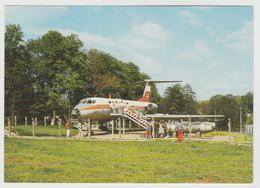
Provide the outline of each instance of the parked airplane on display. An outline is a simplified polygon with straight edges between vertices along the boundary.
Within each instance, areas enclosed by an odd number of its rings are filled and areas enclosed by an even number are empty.
[[[72,117],[73,119],[77,119],[83,121],[91,120],[100,122],[101,123],[105,122],[110,121],[114,118],[111,115],[111,109],[114,107],[126,107],[133,108],[137,110],[145,110],[149,111],[150,110],[157,109],[158,105],[150,102],[151,94],[151,87],[152,83],[163,83],[182,82],[180,81],[159,81],[145,80],[141,82],[146,82],[145,88],[143,94],[143,95],[138,101],[120,99],[118,98],[112,99],[108,98],[94,97],[82,99],[78,105],[76,105],[72,111]]]
[[[93,121],[97,121],[101,125],[100,128],[104,128],[102,124],[121,117],[124,117],[140,126],[145,129],[153,126],[151,119],[158,123],[162,125],[161,121],[163,122],[175,119],[185,119],[190,120],[193,118],[197,119],[206,118],[221,118],[225,116],[221,115],[179,115],[157,114],[150,114],[142,115],[137,111],[148,111],[159,108],[157,104],[150,102],[151,94],[151,83],[159,83],[182,82],[180,81],[159,81],[145,80],[141,82],[146,82],[145,88],[142,96],[138,101],[119,99],[115,98],[115,99],[108,98],[94,97],[82,99],[78,105],[76,105],[72,111],[72,119],[87,122],[88,120]],[[183,130],[187,130],[187,125],[191,125],[188,131],[197,132],[207,132],[212,131],[215,127],[215,123],[211,122],[202,122],[194,124],[190,123],[186,125],[184,121],[183,126]],[[177,127],[171,122],[171,130],[176,130]]]

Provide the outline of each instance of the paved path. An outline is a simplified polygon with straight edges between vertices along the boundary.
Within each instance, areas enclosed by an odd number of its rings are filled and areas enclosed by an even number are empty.
[[[147,139],[143,136],[145,135],[141,132],[137,133],[128,133],[124,135],[122,133],[121,138],[121,140],[119,134],[113,134],[115,135],[110,134],[102,135],[95,135],[91,136],[91,140],[109,141],[137,141],[135,140],[141,141],[145,141],[152,140],[154,139]],[[89,140],[87,136],[84,133],[84,137],[82,138],[79,137],[79,135],[75,135],[69,138],[56,136],[18,136],[14,135],[10,136],[6,135],[4,136],[10,137],[26,139],[43,139],[50,140],[54,139],[59,140]],[[212,141],[227,142],[229,141],[229,137],[227,136],[212,136],[210,137],[192,137],[191,140],[204,141]],[[169,137],[171,138],[156,138],[156,140],[160,140],[164,139],[171,140],[176,140],[176,138]],[[184,137],[184,141],[188,141],[189,139],[189,137]],[[231,137],[231,141],[235,140],[233,139],[235,138]]]

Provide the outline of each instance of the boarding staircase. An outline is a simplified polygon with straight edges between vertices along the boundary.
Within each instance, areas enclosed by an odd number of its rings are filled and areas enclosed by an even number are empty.
[[[112,113],[109,115],[116,116],[122,116],[127,118],[131,121],[135,123],[140,126],[146,130],[149,127],[151,127],[151,124],[140,115],[136,110],[132,110],[126,107],[122,108],[118,108],[114,111],[118,112],[115,114],[116,113]]]
[[[148,129],[146,128],[151,127],[151,125],[148,121],[141,117],[138,113],[131,110],[127,108],[125,108],[124,111],[124,116],[128,118],[130,120],[134,122],[145,129]]]

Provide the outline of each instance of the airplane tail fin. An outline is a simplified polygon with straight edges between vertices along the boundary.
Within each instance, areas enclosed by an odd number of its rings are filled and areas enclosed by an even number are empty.
[[[147,80],[143,80],[145,81],[138,82],[136,83],[141,83],[146,82],[145,88],[143,94],[143,96],[137,101],[145,102],[149,102],[151,97],[151,87],[152,83],[164,83],[179,82],[183,82],[181,81],[159,81]]]

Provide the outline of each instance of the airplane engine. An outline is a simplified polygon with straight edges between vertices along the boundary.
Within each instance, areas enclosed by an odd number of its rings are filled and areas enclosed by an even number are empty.
[[[148,111],[158,108],[158,106],[154,103],[150,103],[146,106],[147,110],[150,110]]]

